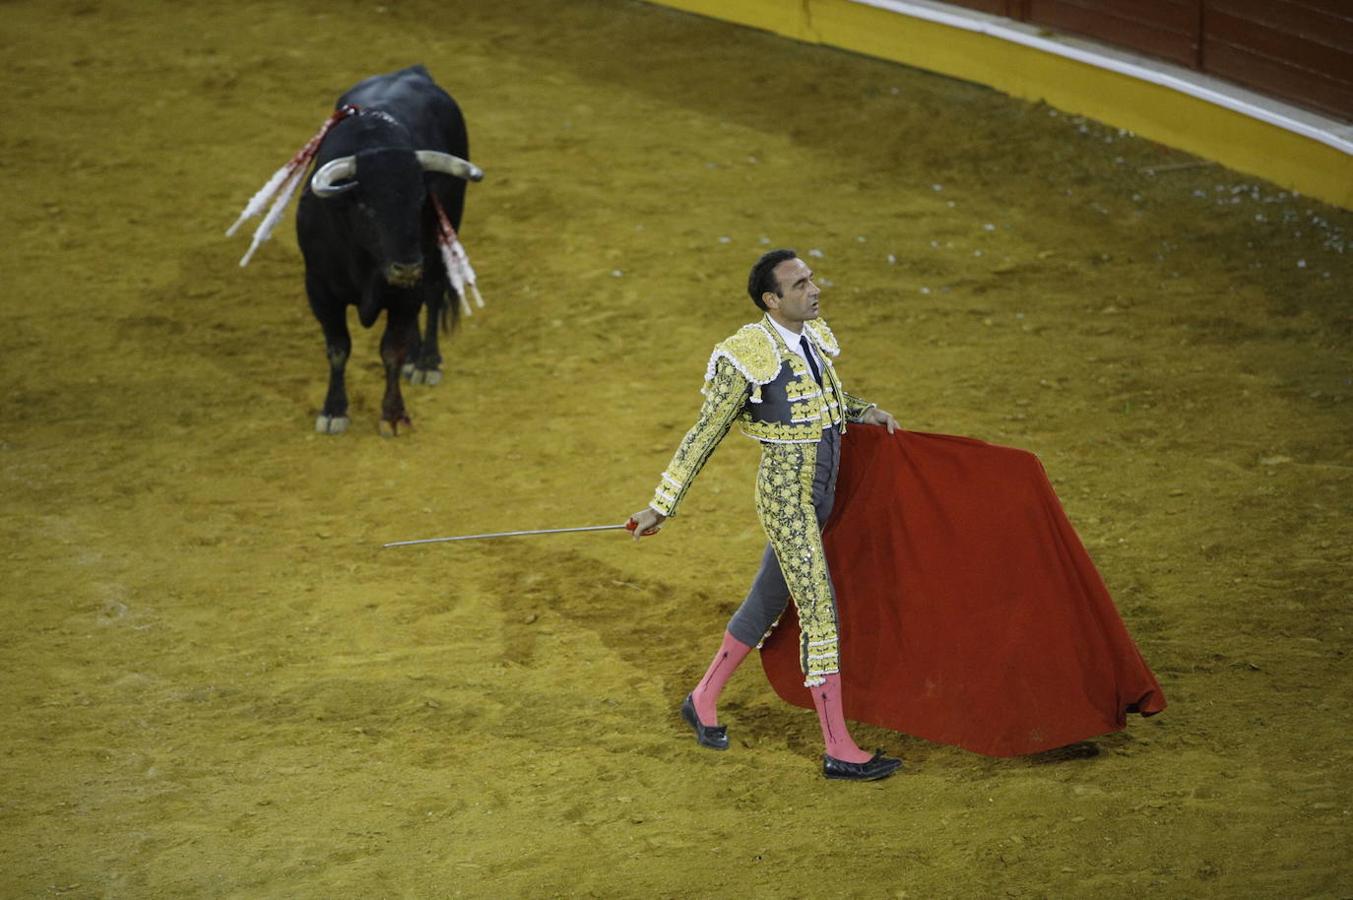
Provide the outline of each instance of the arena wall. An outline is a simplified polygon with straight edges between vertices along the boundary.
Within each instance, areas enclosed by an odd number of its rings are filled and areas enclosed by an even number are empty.
[[[947,0],[953,4],[1049,28],[1059,32],[1086,36],[1222,78],[1348,123],[1353,122],[1353,6],[1346,0]]]
[[[1299,108],[1208,75],[1087,40],[1046,33],[1035,26],[927,0],[653,0],[660,5],[765,30],[800,41],[828,45],[991,86],[1003,92],[1113,125],[1342,207],[1353,209],[1353,125]]]

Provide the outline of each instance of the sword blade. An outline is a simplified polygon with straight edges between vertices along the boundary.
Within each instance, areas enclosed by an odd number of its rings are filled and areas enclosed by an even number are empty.
[[[626,529],[627,525],[603,525],[499,532],[390,542],[382,545],[383,549],[392,547],[486,539],[520,536],[618,530]]]

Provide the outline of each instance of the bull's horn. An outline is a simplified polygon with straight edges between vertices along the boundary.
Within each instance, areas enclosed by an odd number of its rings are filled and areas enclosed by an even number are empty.
[[[417,150],[416,155],[424,170],[443,173],[476,182],[480,181],[484,176],[483,170],[466,160],[450,154],[436,151],[424,150]]]
[[[345,156],[336,159],[319,168],[312,177],[310,186],[313,193],[322,198],[332,197],[356,187],[358,182],[352,181],[338,185],[333,183],[353,178],[356,173],[356,156]]]

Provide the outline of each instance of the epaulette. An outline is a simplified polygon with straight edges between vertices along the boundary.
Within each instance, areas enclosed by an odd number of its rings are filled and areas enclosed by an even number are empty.
[[[717,362],[721,358],[727,359],[741,375],[754,385],[765,385],[776,378],[782,366],[782,361],[774,337],[760,324],[754,323],[743,326],[738,332],[716,345],[707,366],[706,381],[713,379]]]
[[[814,342],[819,349],[834,358],[839,356],[840,350],[839,344],[833,333],[824,320],[817,319],[804,323],[804,328],[808,330]]]

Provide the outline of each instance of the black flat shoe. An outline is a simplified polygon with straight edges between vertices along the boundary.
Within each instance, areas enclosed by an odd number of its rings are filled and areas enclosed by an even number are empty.
[[[828,755],[823,755],[823,775],[829,779],[868,781],[879,780],[890,776],[901,767],[902,763],[900,759],[885,756],[879,751],[869,760],[862,763],[852,763],[836,759]]]
[[[726,725],[706,726],[701,723],[694,707],[692,696],[688,694],[681,707],[681,717],[694,731],[698,743],[702,746],[717,750],[727,750],[729,746]]]

